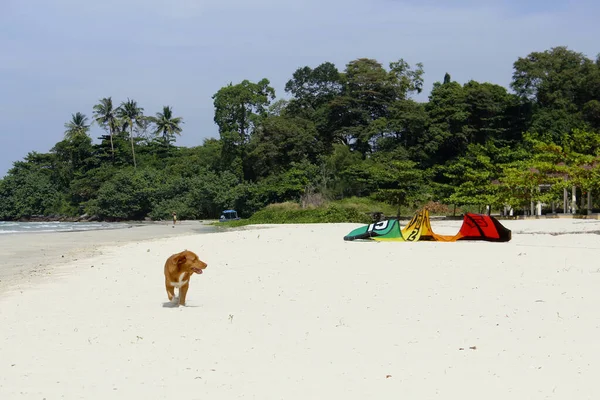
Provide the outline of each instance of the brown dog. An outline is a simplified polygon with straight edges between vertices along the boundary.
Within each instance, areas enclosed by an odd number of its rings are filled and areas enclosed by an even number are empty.
[[[179,288],[179,305],[185,305],[186,296],[189,286],[190,279],[193,273],[202,274],[207,264],[199,259],[197,255],[191,251],[186,250],[171,256],[166,261],[164,269],[166,291],[171,302],[175,296],[175,288]]]

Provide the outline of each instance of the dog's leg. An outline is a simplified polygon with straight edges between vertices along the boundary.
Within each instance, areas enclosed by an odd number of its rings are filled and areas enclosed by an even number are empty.
[[[172,301],[175,296],[175,288],[171,285],[169,281],[167,280],[165,283],[167,294],[170,302],[171,301]]]
[[[179,288],[179,304],[181,305],[185,305],[186,297],[187,292],[189,287],[189,282]]]

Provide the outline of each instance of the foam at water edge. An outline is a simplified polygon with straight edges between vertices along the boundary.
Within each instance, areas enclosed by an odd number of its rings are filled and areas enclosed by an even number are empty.
[[[85,231],[96,230],[117,229],[121,229],[129,226],[129,224],[121,223],[83,222],[22,222],[0,221],[0,234],[19,233],[48,232],[62,232]]]

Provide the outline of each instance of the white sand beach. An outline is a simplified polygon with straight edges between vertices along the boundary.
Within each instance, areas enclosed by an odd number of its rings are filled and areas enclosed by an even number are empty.
[[[133,229],[113,230],[111,241],[101,242],[94,238],[107,232],[74,233],[83,247],[96,247],[90,257],[79,251],[71,260],[42,265],[43,271],[31,280],[11,280],[0,294],[0,399],[261,399],[598,399],[600,395],[596,380],[600,370],[600,262],[600,220],[551,219],[501,222],[514,232],[510,243],[464,242],[449,243],[345,242],[342,237],[361,224],[332,224],[265,226],[235,231],[142,239]],[[186,307],[166,308],[163,268],[167,256],[185,249],[193,250],[209,265],[204,274],[192,278]],[[442,234],[455,234],[461,221],[432,221],[433,230]],[[25,246],[33,235],[23,235],[11,247]],[[59,234],[45,237],[45,248],[51,248]],[[3,257],[0,268],[15,264],[10,257]]]

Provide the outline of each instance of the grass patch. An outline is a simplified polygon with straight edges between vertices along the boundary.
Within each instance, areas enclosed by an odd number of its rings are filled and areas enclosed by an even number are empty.
[[[363,198],[349,198],[344,200],[328,202],[320,206],[309,206],[303,209],[299,203],[291,202],[272,204],[257,212],[247,219],[222,223],[218,222],[214,223],[225,227],[236,227],[257,224],[290,224],[313,223],[361,223],[368,224],[372,222],[372,218],[369,214],[373,212],[382,212],[387,215],[394,215],[393,207],[383,203]]]
[[[366,197],[361,198],[357,197],[350,197],[335,202],[335,204],[338,204],[343,207],[348,207],[357,209],[359,211],[364,213],[381,212],[387,216],[396,216],[397,212],[397,208],[387,203],[381,202],[376,201]]]
[[[358,223],[369,224],[373,222],[372,213],[380,212],[387,218],[395,218],[397,213],[396,207],[386,203],[367,198],[352,197],[341,200],[325,202],[320,205],[305,202],[305,207],[296,202],[288,202],[272,204],[253,214],[250,218],[227,222],[214,222],[213,225],[224,227],[239,227],[248,225],[271,224],[331,223]],[[431,202],[425,205],[430,211],[430,215],[452,215],[452,210],[449,206],[439,203]],[[402,207],[402,214],[403,218],[410,218],[417,211]],[[463,210],[457,208],[457,216]]]

